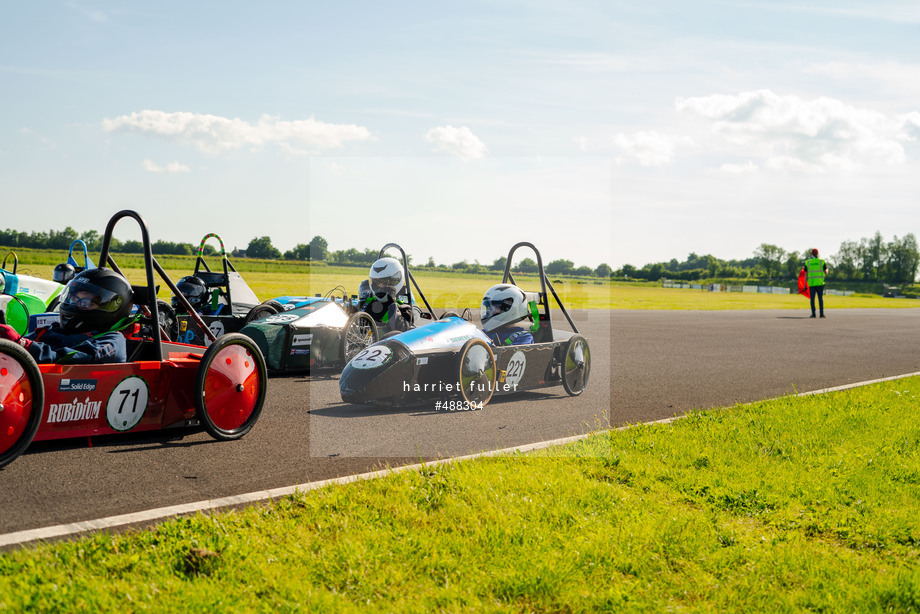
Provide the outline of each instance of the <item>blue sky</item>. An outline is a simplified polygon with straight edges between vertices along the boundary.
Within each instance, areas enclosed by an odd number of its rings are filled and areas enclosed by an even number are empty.
[[[534,242],[547,261],[565,257],[582,266],[639,264],[701,253],[745,259],[764,241],[794,251],[816,246],[829,256],[841,243],[882,232],[886,239],[920,232],[920,5],[914,2],[585,2],[93,2],[6,3],[0,10],[0,226],[32,231],[52,228],[103,229],[112,212],[134,207],[147,219],[153,239],[194,242],[214,231],[230,246],[245,247],[253,237],[268,235],[282,252],[321,234],[333,249],[400,243],[418,261],[491,263],[517,241]],[[127,224],[118,236],[133,238]]]

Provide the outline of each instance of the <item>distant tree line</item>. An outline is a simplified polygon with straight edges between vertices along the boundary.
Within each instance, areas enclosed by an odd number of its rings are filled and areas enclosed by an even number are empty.
[[[234,257],[322,262],[334,265],[361,265],[370,266],[377,258],[380,251],[372,249],[359,250],[354,248],[330,251],[326,239],[317,235],[307,244],[297,244],[294,248],[283,253],[274,246],[269,236],[254,237],[244,251],[233,251]],[[0,245],[26,248],[67,250],[76,239],[84,241],[89,251],[98,253],[101,249],[102,237],[97,231],[92,230],[81,233],[69,226],[62,231],[35,231],[28,233],[7,229],[0,232]],[[586,266],[576,266],[571,260],[559,259],[545,265],[546,273],[553,276],[574,276],[608,278],[614,273],[611,267],[605,263],[593,268]],[[475,261],[471,263],[465,260],[448,265],[435,263],[430,257],[426,266],[472,273],[481,273],[504,270],[506,258],[501,256],[490,265],[482,265]],[[196,255],[198,246],[188,243],[158,240],[151,246],[154,254],[185,255]],[[122,253],[143,253],[143,243],[136,240],[120,241],[113,237],[110,244],[110,251]],[[537,264],[532,258],[524,258],[513,267],[513,272],[526,273],[537,273]],[[210,243],[204,246],[204,255],[212,255],[216,251]]]
[[[703,256],[691,253],[683,263],[673,259],[668,262],[651,263],[639,268],[628,264],[613,272],[613,277],[656,281],[663,279],[690,281],[705,279],[771,279],[777,281],[790,281],[796,279],[811,248],[801,251],[788,251],[776,245],[763,243],[754,252],[751,258],[743,260],[722,260],[708,254]],[[843,241],[836,254],[818,253],[828,263],[828,279],[844,281],[868,281],[890,284],[912,283],[916,279],[920,257],[916,237],[911,233],[885,241],[878,230],[871,238],[863,238],[859,241]]]
[[[358,250],[354,248],[330,251],[326,239],[316,235],[309,244],[298,244],[294,248],[283,253],[272,245],[270,237],[264,236],[252,239],[246,250],[246,256],[263,258],[312,261],[325,262],[332,265],[364,265],[369,266],[378,258],[379,250],[373,249]],[[584,266],[576,267],[572,261],[562,259],[553,261],[544,267],[548,275],[609,278],[613,272],[609,265],[602,264],[595,268]],[[471,273],[479,273],[504,270],[506,258],[501,256],[490,265],[483,265],[475,261],[471,263],[465,260],[448,265],[435,263],[434,258],[429,258],[426,267],[449,269]],[[512,268],[514,272],[533,273],[537,272],[537,264],[532,258],[525,258]]]
[[[82,240],[86,245],[89,252],[100,252],[102,245],[102,237],[98,231],[92,230],[81,233],[69,226],[62,231],[51,230],[46,232],[38,231],[27,233],[10,229],[0,230],[0,245],[36,249],[50,249],[67,250],[75,240]],[[153,243],[151,247],[154,254],[196,255],[198,246],[187,243],[176,243],[160,240]],[[110,243],[110,251],[122,253],[143,253],[143,243],[138,240],[121,241],[113,237]],[[216,250],[210,245],[205,245],[204,254],[213,254]]]

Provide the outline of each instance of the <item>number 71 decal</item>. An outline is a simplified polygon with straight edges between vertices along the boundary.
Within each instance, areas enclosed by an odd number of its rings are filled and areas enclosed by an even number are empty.
[[[108,399],[106,409],[106,414],[109,425],[117,431],[126,431],[135,427],[141,420],[147,408],[149,395],[148,385],[144,379],[138,376],[129,376],[121,381],[113,390]]]

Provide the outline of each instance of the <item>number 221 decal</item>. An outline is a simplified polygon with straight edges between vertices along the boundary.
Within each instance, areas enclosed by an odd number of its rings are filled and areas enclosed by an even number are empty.
[[[350,364],[353,368],[362,369],[370,369],[380,367],[388,361],[392,353],[389,347],[385,346],[373,346],[365,349],[353,358]]]

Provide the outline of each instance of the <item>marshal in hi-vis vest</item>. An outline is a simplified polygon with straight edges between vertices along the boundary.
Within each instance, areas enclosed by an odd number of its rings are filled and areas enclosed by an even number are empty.
[[[807,280],[809,287],[825,286],[825,274],[824,270],[825,264],[825,260],[818,258],[811,258],[806,260]]]

